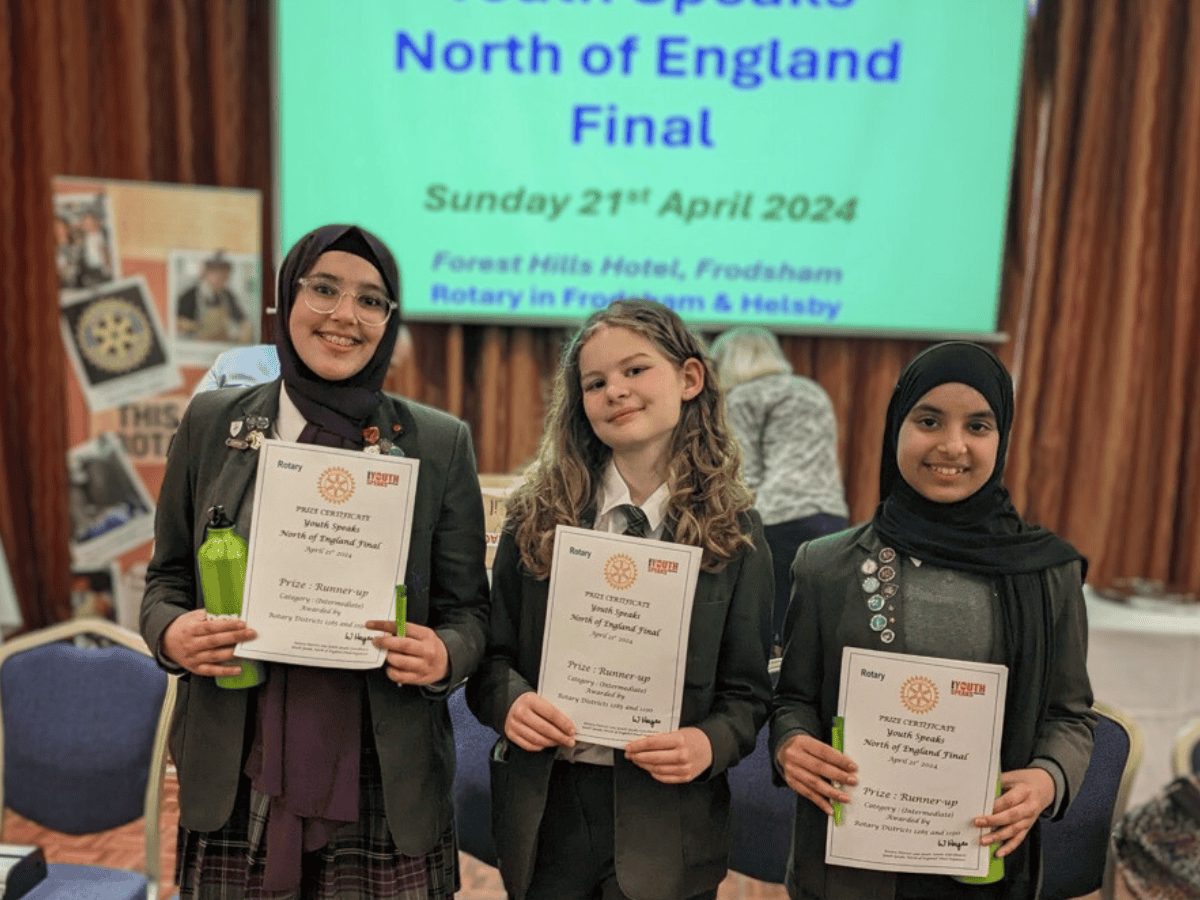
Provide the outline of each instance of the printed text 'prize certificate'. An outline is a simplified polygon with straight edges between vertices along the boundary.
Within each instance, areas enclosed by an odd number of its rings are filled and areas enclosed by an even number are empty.
[[[690,618],[702,551],[697,547],[559,525],[556,531],[538,691],[574,721],[577,740],[618,748],[641,735],[678,729]]]
[[[974,876],[988,873],[989,849],[978,844],[983,831],[971,825],[973,817],[990,813],[996,795],[1007,670],[1004,666],[881,652],[845,647],[841,671],[839,713],[844,719],[844,752],[859,765],[859,783],[849,790],[853,801],[843,807],[843,824],[828,826],[826,861],[831,864],[881,870]]]
[[[270,440],[263,442],[259,455],[242,617],[259,637],[238,647],[238,656],[304,665],[355,669],[381,666],[385,654],[369,642],[379,633],[364,629],[366,620],[393,618],[395,586],[403,581],[407,561],[419,460],[334,448]]]

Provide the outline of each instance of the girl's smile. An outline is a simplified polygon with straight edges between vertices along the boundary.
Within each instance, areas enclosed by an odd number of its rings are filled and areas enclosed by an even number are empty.
[[[610,416],[608,420],[610,424],[620,424],[628,420],[635,414],[640,411],[640,407],[633,407],[618,412]]]

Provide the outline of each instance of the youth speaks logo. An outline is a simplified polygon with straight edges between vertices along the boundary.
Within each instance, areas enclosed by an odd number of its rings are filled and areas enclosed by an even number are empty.
[[[384,487],[400,483],[400,477],[397,473],[385,472],[367,471],[367,485]]]
[[[340,504],[346,502],[353,496],[355,489],[354,479],[350,472],[343,467],[329,467],[318,476],[318,490],[321,497],[328,502],[334,504]]]
[[[951,680],[951,691],[952,695],[967,697],[986,694],[986,685],[981,683],[975,683],[963,681]]]

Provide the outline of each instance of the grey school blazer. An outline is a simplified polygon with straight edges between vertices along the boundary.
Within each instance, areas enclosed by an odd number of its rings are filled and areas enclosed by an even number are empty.
[[[773,569],[758,513],[751,511],[742,523],[755,545],[717,573],[700,573],[689,629],[681,725],[698,727],[709,737],[713,752],[713,766],[688,785],[664,785],[616,752],[614,769],[615,865],[620,890],[635,900],[677,900],[716,888],[726,873],[730,841],[730,796],[726,770],[753,751],[757,733],[766,719],[771,688],[767,667],[773,592]],[[465,688],[468,705],[479,719],[502,735],[508,710],[519,695],[537,688],[549,581],[533,578],[522,566],[511,533],[502,534],[493,566],[491,630],[486,658]],[[538,828],[543,814],[555,752],[554,748],[531,754],[501,737],[491,757],[491,782],[493,835],[502,876],[509,896],[522,900],[531,882]]]
[[[448,650],[451,689],[473,671],[484,649],[487,611],[484,516],[473,451],[467,426],[445,413],[388,396],[371,419],[383,437],[394,439],[406,456],[420,460],[407,575],[409,620],[434,628]],[[191,400],[173,442],[158,503],[155,550],[149,569],[141,613],[141,633],[165,669],[181,672],[161,651],[161,636],[175,618],[202,605],[195,556],[205,536],[206,510],[221,503],[240,534],[249,536],[258,453],[226,446],[231,424],[253,415],[276,421],[281,381],[253,387],[224,389],[200,394]],[[365,673],[369,701],[363,712],[370,715],[383,779],[387,819],[396,848],[410,856],[422,855],[432,848],[453,819],[454,741],[444,692],[394,684],[379,668]],[[180,777],[180,825],[199,832],[219,829],[230,817],[247,747],[244,743],[251,691],[218,688],[214,679],[183,673],[169,745]]]

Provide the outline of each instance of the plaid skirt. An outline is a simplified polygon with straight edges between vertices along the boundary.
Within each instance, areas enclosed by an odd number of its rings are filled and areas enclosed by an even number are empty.
[[[218,831],[198,832],[179,827],[177,848],[176,875],[181,900],[281,900],[288,897],[317,900],[450,900],[460,886],[454,823],[442,835],[437,845],[425,857],[406,857],[395,848],[385,816],[381,774],[374,746],[363,746],[360,776],[359,821],[338,827],[325,847],[302,854],[302,878],[299,893],[264,891],[263,880],[266,850],[264,838],[270,799],[252,789],[248,778],[243,775],[230,820]]]

